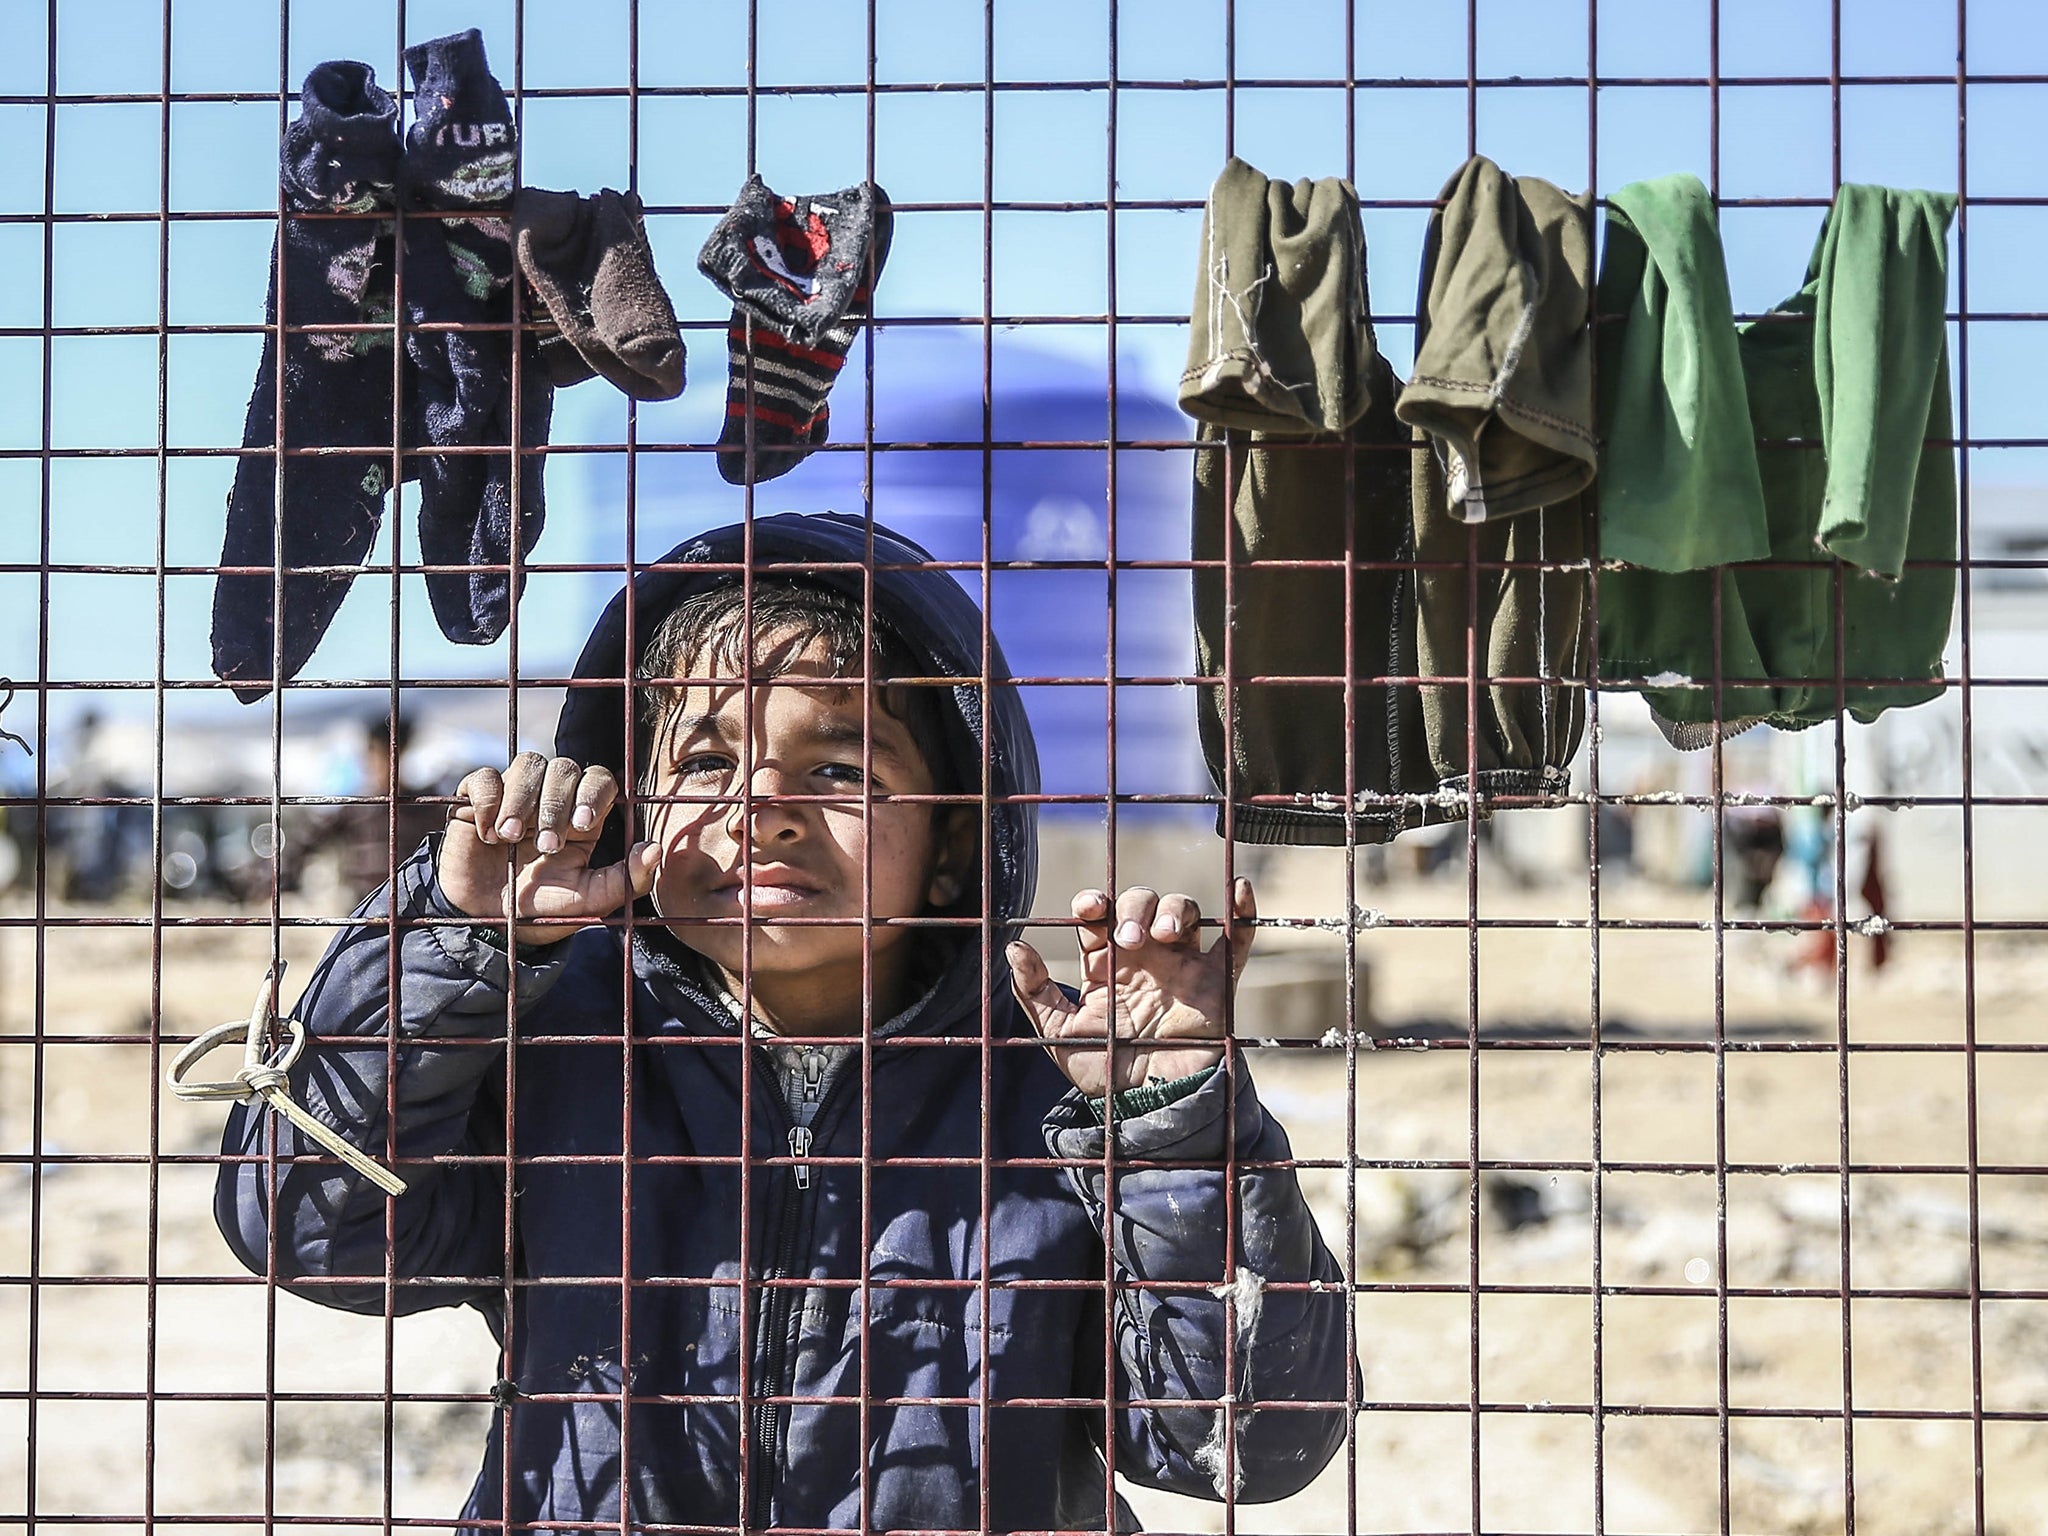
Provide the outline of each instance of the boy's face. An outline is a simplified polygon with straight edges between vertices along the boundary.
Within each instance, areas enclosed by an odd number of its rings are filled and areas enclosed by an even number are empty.
[[[734,976],[742,974],[744,935],[751,928],[753,974],[764,984],[774,977],[842,988],[857,1012],[861,985],[864,878],[874,917],[912,917],[948,903],[958,894],[957,851],[943,848],[935,829],[944,818],[929,805],[876,804],[863,817],[863,700],[860,686],[804,684],[834,678],[823,644],[768,637],[751,693],[739,682],[681,690],[652,746],[655,795],[730,796],[721,804],[654,804],[647,807],[648,835],[664,852],[653,892],[656,909],[683,942]],[[876,700],[865,776],[875,796],[932,793],[934,778],[907,729]],[[873,977],[877,1010],[890,1003],[911,927],[873,929]],[[752,917],[752,925],[703,926],[674,919]],[[843,803],[779,803],[774,796],[847,796]],[[854,918],[848,925],[788,925],[789,918]],[[741,804],[743,762],[751,766],[751,809]]]

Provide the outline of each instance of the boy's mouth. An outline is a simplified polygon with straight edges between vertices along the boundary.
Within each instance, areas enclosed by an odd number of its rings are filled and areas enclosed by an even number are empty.
[[[757,865],[746,871],[733,871],[713,887],[713,895],[731,894],[753,908],[798,904],[819,894],[819,887],[807,877],[782,864]]]

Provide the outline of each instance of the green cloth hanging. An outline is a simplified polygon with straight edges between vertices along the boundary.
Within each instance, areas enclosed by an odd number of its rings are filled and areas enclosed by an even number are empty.
[[[1712,198],[1697,176],[1679,174],[1627,185],[1611,197],[1598,288],[1598,363],[1602,444],[1600,525],[1603,557],[1668,573],[1768,557],[1770,545],[1740,350]]]
[[[1841,585],[1841,672],[1847,682],[1841,700],[1856,720],[1937,697],[1955,595],[1956,496],[1946,360],[1946,233],[1956,204],[1953,195],[1844,185],[1829,212],[1800,291],[1734,336],[1759,493],[1746,491],[1722,338],[1712,328],[1725,277],[1703,190],[1670,177],[1616,193],[1626,227],[1603,254],[1600,314],[1629,317],[1602,332],[1601,555],[1636,567],[1603,571],[1598,585],[1602,676],[1652,679],[1643,693],[1674,743],[1693,748],[1762,721],[1793,730],[1833,719],[1836,705],[1836,586]],[[1714,689],[1712,625],[1718,586],[1722,639],[1720,678],[1780,678],[1780,682]],[[1654,442],[1661,422],[1665,454],[1697,461],[1673,467],[1628,436],[1638,431]],[[1785,568],[1729,563],[1735,551]]]

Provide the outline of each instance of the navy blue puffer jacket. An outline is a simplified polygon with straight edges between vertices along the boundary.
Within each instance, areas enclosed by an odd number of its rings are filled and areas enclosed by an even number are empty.
[[[1240,1169],[1231,1192],[1221,1161],[1281,1161],[1290,1149],[1239,1062],[1175,1104],[1118,1122],[1113,1210],[1106,1218],[1105,1131],[1045,1055],[1011,1000],[999,940],[1030,903],[1035,859],[1030,806],[996,805],[987,832],[994,948],[971,942],[929,990],[822,1085],[803,1161],[767,1049],[742,1037],[726,1002],[663,946],[619,925],[585,930],[527,966],[474,936],[440,894],[424,847],[334,942],[295,1011],[315,1040],[293,1073],[293,1092],[323,1119],[380,1156],[393,1144],[409,1188],[389,1213],[383,1195],[258,1112],[235,1110],[223,1150],[258,1155],[278,1136],[275,1187],[260,1156],[222,1165],[216,1217],[244,1263],[324,1304],[373,1313],[468,1303],[485,1313],[505,1347],[508,1374],[466,1518],[593,1522],[659,1526],[861,1527],[920,1528],[1099,1529],[1136,1523],[1106,1491],[1105,1445],[1122,1479],[1208,1498],[1277,1499],[1308,1484],[1343,1439],[1343,1409],[1259,1406],[1345,1401],[1348,1370],[1341,1277],[1287,1168]],[[938,675],[980,674],[982,615],[948,574],[877,570],[877,602]],[[800,563],[858,593],[868,534],[860,520],[829,515],[758,520],[753,560]],[[556,740],[561,755],[622,764],[625,690],[573,689]],[[989,762],[997,796],[1036,789],[1036,754],[1014,689],[990,689]],[[689,569],[643,573],[635,590],[637,635],[712,576]],[[949,747],[968,783],[980,778],[983,691],[955,688]],[[594,630],[578,676],[624,676],[625,594]],[[661,563],[688,567],[740,559],[738,528],[692,540]],[[923,552],[876,529],[876,563],[921,560]],[[1221,1434],[1224,1398],[1236,1402],[1234,1446]],[[1238,1325],[1226,1378],[1227,1288]]]

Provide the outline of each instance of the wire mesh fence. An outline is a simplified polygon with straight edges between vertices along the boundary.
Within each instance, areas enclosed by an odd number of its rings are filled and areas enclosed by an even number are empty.
[[[51,1],[0,17],[0,668],[0,817],[0,1528],[1103,1529],[1401,1532],[2025,1532],[2048,1518],[2048,1077],[2040,1035],[2044,407],[2034,381],[2048,28],[2024,1],[1356,4],[480,2],[332,8],[239,0]],[[1937,699],[1859,723],[1843,615],[1862,576],[1831,566],[1823,721],[1669,747],[1640,694],[1757,684],[1722,654],[1718,576],[1712,678],[1616,678],[1590,653],[1504,674],[1471,626],[1456,670],[1377,674],[1355,662],[1385,574],[1481,592],[1529,576],[1616,590],[1602,552],[1379,556],[1338,512],[1317,570],[1336,578],[1336,671],[1262,673],[1233,625],[1205,664],[1192,617],[1205,580],[1239,613],[1262,562],[1190,545],[1198,454],[1235,488],[1249,464],[1176,411],[1207,190],[1227,157],[1356,186],[1378,345],[1404,377],[1420,344],[1410,292],[1448,177],[1475,153],[1591,197],[1673,170],[1699,175],[1717,216],[1736,320],[1764,322],[1845,183],[1954,193],[1944,316],[1958,532],[1954,616]],[[818,917],[619,909],[598,927],[615,956],[665,929],[728,981],[734,1024],[646,1024],[659,974],[615,965],[576,1014],[523,987],[425,1049],[356,1014],[369,1046],[309,1048],[362,1088],[360,1146],[416,1189],[410,1203],[347,1191],[355,1261],[296,1251],[270,1224],[338,1197],[336,1163],[244,1110],[240,1146],[164,1084],[178,1051],[249,1008],[290,1013],[336,942],[375,1013],[431,1009],[406,946],[482,944],[515,972],[546,933],[428,899],[356,911],[477,796],[469,771],[558,750],[557,718],[613,709],[620,824],[852,817],[850,906]],[[519,185],[632,191],[695,365],[680,401],[643,405],[588,383],[532,419],[535,313],[519,275],[510,321],[421,318],[413,230],[454,216],[391,207],[392,304],[376,319],[295,322],[279,230],[321,220],[287,204],[276,159],[314,64],[364,59],[418,121],[403,45],[479,26],[507,96]],[[1012,928],[1077,984],[1075,893],[1141,886],[1199,900],[1205,936],[1259,937],[1229,1002],[1221,1080],[1264,1111],[1221,1119],[1189,1269],[1134,1261],[1175,1155],[1129,1138],[1018,1140],[1012,1108],[1052,1071],[1006,979]],[[221,502],[249,463],[281,491],[337,450],[278,443],[289,382],[277,371],[270,438],[250,445],[237,412],[264,348],[359,339],[403,400],[420,339],[496,337],[509,387],[495,436],[423,443],[387,409],[367,556],[315,564],[355,582],[302,672],[242,704],[206,654],[217,581],[283,575],[221,555]],[[725,573],[752,605],[792,575],[845,595],[865,660],[806,682],[747,646],[696,686],[838,708],[843,776],[793,785],[746,728],[721,785],[661,782],[625,695],[661,606],[619,608],[612,652],[583,650],[613,594]],[[832,400],[837,429],[783,480],[759,473],[763,353],[694,261],[744,178],[786,189],[883,185],[894,242]],[[1585,716],[1565,785],[1433,799],[1442,820],[1373,839],[1359,721],[1435,675],[1475,726],[1485,698],[1540,688]],[[833,956],[836,1119],[784,1121],[771,1049],[737,1027],[782,994],[781,943]],[[1263,793],[1200,736],[1294,695],[1343,721],[1339,793]],[[509,522],[538,541],[449,561],[422,546],[420,470],[495,451],[546,470],[506,476]],[[973,830],[945,897],[890,907],[887,828],[905,814]],[[895,962],[933,934],[971,958],[973,1000],[943,1026],[899,1027]],[[901,779],[882,761],[915,692],[972,700],[953,776]],[[935,689],[879,675],[880,616],[966,601]],[[1244,1267],[1272,1189],[1299,1190],[1336,1268],[1266,1275]],[[440,578],[524,587],[493,644],[458,646],[431,621]],[[427,1058],[470,1063],[463,1130],[435,1141],[403,1085]],[[1050,1433],[1085,1463],[1092,1507],[1002,1481]],[[1336,1425],[1333,1454],[1290,1481],[1252,1449],[1309,1420]],[[721,345],[736,326],[733,397],[756,475],[721,478]],[[1324,1316],[1312,1357],[1268,1375],[1262,1319]],[[1320,847],[1232,835],[1309,801],[1338,828]],[[1148,1371],[1202,1307],[1219,1307],[1221,1359]],[[1034,1200],[1065,1210],[1056,1257],[1015,1235]],[[851,513],[833,544],[787,534],[788,510]],[[458,1197],[470,1248],[418,1246]],[[1010,764],[1017,717],[1037,736],[1037,777]],[[602,1291],[608,1334],[561,1328]],[[1376,456],[1341,449],[1347,495]],[[684,1446],[702,1484],[662,1485]],[[255,677],[291,671],[273,633]]]

